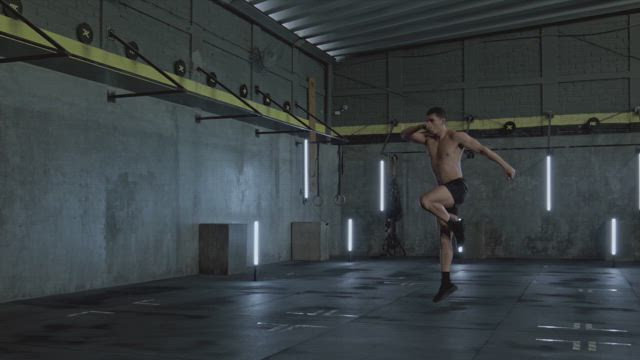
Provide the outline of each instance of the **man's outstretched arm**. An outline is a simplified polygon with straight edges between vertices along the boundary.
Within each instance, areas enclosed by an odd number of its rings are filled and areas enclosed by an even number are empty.
[[[462,144],[466,148],[470,150],[485,156],[491,160],[497,163],[502,167],[506,174],[509,179],[513,179],[516,173],[515,169],[503,159],[496,153],[490,149],[483,145],[475,139],[469,135],[463,132],[456,132],[454,136],[455,140]]]

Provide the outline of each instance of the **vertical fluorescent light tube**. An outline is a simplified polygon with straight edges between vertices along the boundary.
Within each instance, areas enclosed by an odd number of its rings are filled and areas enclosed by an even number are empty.
[[[254,266],[257,266],[259,263],[259,223],[258,221],[254,221],[254,249],[254,254],[253,258]]]
[[[551,156],[547,154],[546,161],[546,197],[547,211],[551,211]]]
[[[309,160],[308,156],[309,152],[309,146],[308,141],[306,138],[304,141],[304,199],[308,199],[309,195]]]
[[[611,255],[615,256],[617,251],[616,252],[617,246],[617,222],[615,218],[614,217],[611,221]]]
[[[384,171],[384,160],[381,160],[380,163],[380,211],[382,212],[384,211],[385,203],[385,186]]]
[[[348,219],[348,252],[351,252],[353,247],[353,223],[352,219]]]

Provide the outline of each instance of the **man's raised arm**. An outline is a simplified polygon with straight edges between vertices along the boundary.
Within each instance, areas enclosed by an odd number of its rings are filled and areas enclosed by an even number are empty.
[[[401,133],[401,137],[406,141],[424,144],[426,143],[426,136],[423,131],[427,129],[424,124],[419,125],[407,127]]]

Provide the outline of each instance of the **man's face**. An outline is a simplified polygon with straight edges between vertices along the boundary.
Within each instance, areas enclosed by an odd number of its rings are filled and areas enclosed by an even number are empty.
[[[437,115],[433,113],[428,115],[427,116],[425,120],[427,130],[430,132],[435,133],[439,131],[442,127],[443,123],[443,119],[441,118]]]

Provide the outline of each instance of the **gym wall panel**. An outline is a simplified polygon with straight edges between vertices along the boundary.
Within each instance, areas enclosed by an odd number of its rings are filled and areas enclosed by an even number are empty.
[[[400,58],[403,62],[402,75],[402,83],[403,87],[408,88],[418,86],[426,86],[433,87],[450,83],[460,83],[464,80],[463,69],[463,46],[462,42],[455,42],[442,45],[438,45],[413,49],[399,54],[393,53],[389,56]]]
[[[484,81],[535,79],[541,76],[541,43],[539,30],[534,30],[525,32],[518,32],[511,34],[482,38],[479,42],[473,44],[478,47],[478,57],[472,60],[475,64],[477,70],[477,80]]]
[[[237,92],[243,83],[250,87],[251,77],[251,64],[249,60],[248,52],[237,49],[233,52],[211,36],[205,36],[202,42],[197,45],[194,43],[194,67],[200,66],[207,71],[215,72],[218,79],[232,90]],[[204,74],[194,72],[193,78],[202,82],[207,81]]]
[[[629,58],[624,56],[629,54],[629,41],[628,16],[619,16],[609,18],[558,26],[559,39],[558,44],[558,72],[560,76],[577,75],[623,73],[629,71]],[[566,35],[579,35],[582,34],[596,34],[573,37]]]
[[[395,96],[402,94],[407,95],[403,101],[389,101],[384,109],[378,109],[377,98],[371,98],[367,106],[357,96],[352,99],[359,107],[372,107],[381,113],[370,120],[368,113],[360,114],[359,120],[349,117],[335,117],[335,126],[380,123],[380,118],[392,114],[415,115],[415,109],[422,107],[424,111],[441,101],[415,101],[408,95],[418,92],[429,92],[459,89],[460,101],[448,101],[453,104],[462,103],[464,108],[448,112],[457,116],[451,120],[461,120],[467,113],[484,119],[542,115],[545,110],[560,113],[616,112],[627,111],[634,106],[629,83],[635,81],[631,72],[630,53],[635,47],[630,36],[635,31],[629,29],[631,15],[619,15],[590,20],[523,30],[413,47],[347,58],[336,66],[336,73],[350,74],[351,80],[345,79],[336,74],[334,89],[334,103],[345,100],[344,95],[371,93]],[[415,118],[392,118],[405,123],[416,122]],[[601,84],[604,90],[599,94],[590,83]],[[394,66],[384,66],[385,59],[394,60]],[[566,96],[579,99],[567,100]],[[583,108],[580,104],[590,105]]]
[[[169,25],[153,17],[147,15],[131,7],[118,4],[104,6],[104,23],[105,29],[112,29],[118,36],[127,41],[136,41],[141,53],[161,69],[173,73],[173,63],[181,58],[187,64],[188,70],[191,60],[190,41],[191,41],[189,33]],[[125,55],[125,48],[119,43],[105,38],[103,48],[108,51],[121,55]],[[142,58],[136,61],[143,62]]]
[[[462,89],[454,89],[452,90],[439,90],[419,92],[408,92],[403,99],[404,102],[402,119],[406,119],[408,121],[419,122],[424,119],[425,111],[425,106],[439,106],[444,107],[448,115],[452,119],[457,119],[462,118],[463,114]]]
[[[334,108],[340,109],[343,104],[348,105],[348,109],[339,115],[333,115],[333,122],[342,125],[366,125],[359,121],[363,118],[370,119],[369,124],[379,124],[387,122],[387,116],[386,112],[387,108],[387,94],[363,94],[365,95],[334,96]]]
[[[356,61],[344,63],[339,63],[334,69],[335,86],[336,96],[339,96],[340,90],[359,89],[371,89],[372,86],[377,87],[385,87],[387,83],[387,59],[385,54],[372,57],[365,57]],[[348,79],[353,78],[366,82],[370,85]]]
[[[102,0],[85,1],[79,0],[74,1],[68,0],[60,1],[38,0],[23,1],[23,13],[27,18],[37,20],[36,24],[44,28],[70,38],[76,39],[76,28],[79,23],[88,23],[94,31],[94,45],[100,41],[100,26],[101,6]]]
[[[193,0],[193,32],[206,34],[215,38],[217,41],[210,40],[211,43],[217,45],[219,40],[229,46],[241,49],[248,53],[252,45],[252,25],[245,20],[231,14],[215,2],[207,0]]]
[[[478,89],[478,109],[476,113],[478,118],[490,118],[526,116],[533,116],[542,113],[541,104],[541,90],[539,85],[523,85],[521,86],[487,87]]]
[[[558,113],[564,114],[579,113],[602,112],[627,112],[630,108],[629,99],[628,95],[629,91],[629,79],[611,79],[609,80],[581,81],[561,83],[558,85],[559,97],[559,106]]]

